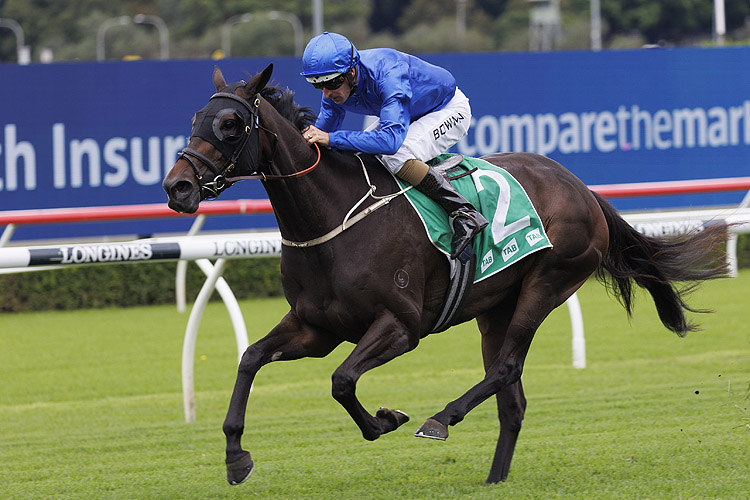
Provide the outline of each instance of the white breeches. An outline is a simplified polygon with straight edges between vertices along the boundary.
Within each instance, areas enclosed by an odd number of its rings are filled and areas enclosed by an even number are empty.
[[[426,115],[411,123],[404,141],[402,145],[394,155],[380,155],[378,159],[395,175],[402,167],[405,161],[412,159],[420,160],[425,162],[445,152],[457,143],[467,134],[471,121],[471,110],[468,99],[458,87],[454,96],[444,108]],[[379,126],[379,122],[375,121],[367,130],[373,129]]]

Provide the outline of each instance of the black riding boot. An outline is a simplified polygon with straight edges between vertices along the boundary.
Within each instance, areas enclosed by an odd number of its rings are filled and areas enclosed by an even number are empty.
[[[455,259],[481,230],[488,225],[488,221],[472,206],[470,202],[457,192],[449,181],[431,166],[421,182],[414,187],[434,201],[446,211],[453,220],[453,226],[454,236],[452,242],[451,258]]]

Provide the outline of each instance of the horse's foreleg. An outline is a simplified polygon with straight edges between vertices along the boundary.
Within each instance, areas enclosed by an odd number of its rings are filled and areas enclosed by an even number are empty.
[[[290,312],[268,335],[248,347],[239,364],[237,376],[228,411],[223,426],[223,430],[226,437],[226,453],[227,479],[230,484],[235,485],[247,479],[251,473],[254,465],[249,453],[241,448],[241,437],[244,431],[245,414],[250,390],[256,374],[261,367],[272,361],[300,359],[306,357],[322,357],[328,354],[340,343],[339,339],[301,324],[294,314]]]
[[[341,366],[336,369],[332,377],[332,395],[346,410],[360,429],[365,439],[374,440],[383,434],[394,430],[408,420],[408,416],[400,411],[380,408],[374,417],[367,412],[356,397],[356,382],[367,371],[381,365],[414,348],[418,342],[418,336],[410,334],[407,328],[389,311],[384,311],[377,318]]]

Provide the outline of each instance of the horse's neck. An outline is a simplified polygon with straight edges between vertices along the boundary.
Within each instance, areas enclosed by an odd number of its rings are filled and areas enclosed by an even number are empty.
[[[378,195],[384,190],[390,192],[393,183],[383,166],[376,165],[372,168],[375,161],[370,157],[362,160],[352,155],[334,153],[322,149],[319,165],[312,171],[302,176],[283,180],[265,180],[265,187],[275,211],[282,235],[289,240],[301,241],[316,238],[341,225],[348,212],[367,196],[371,183],[380,188]],[[294,131],[292,135],[279,135],[278,150],[274,159],[274,169],[283,174],[298,172],[312,165],[315,161],[317,153],[313,147],[314,155],[298,153],[311,149],[298,132]],[[372,204],[374,200],[368,196],[356,212]],[[366,176],[363,169],[366,160],[370,167]]]

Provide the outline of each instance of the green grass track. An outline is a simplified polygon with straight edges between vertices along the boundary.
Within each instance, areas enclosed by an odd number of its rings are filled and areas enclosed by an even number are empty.
[[[472,322],[425,339],[417,349],[362,377],[357,394],[372,413],[381,405],[406,411],[413,419],[399,430],[367,443],[346,413],[330,396],[330,375],[352,348],[343,345],[326,359],[276,363],[262,368],[250,397],[244,443],[254,457],[257,469],[246,483],[232,488],[225,481],[222,423],[235,377],[236,349],[229,317],[220,302],[208,306],[197,341],[195,372],[197,422],[187,425],[183,419],[180,366],[182,343],[187,317],[169,306],[0,315],[0,499],[28,499],[335,499],[339,500],[400,499],[750,499],[750,270],[744,269],[738,278],[708,283],[692,296],[692,305],[716,310],[713,314],[693,316],[705,329],[681,339],[660,326],[649,296],[640,294],[632,321],[598,282],[588,282],[579,293],[585,321],[588,368],[572,369],[568,309],[557,309],[537,334],[526,363],[524,382],[529,406],[508,482],[485,486],[498,428],[494,399],[479,406],[442,443],[412,437],[418,425],[482,378],[478,332]],[[241,302],[251,341],[264,335],[288,309],[281,298]]]

